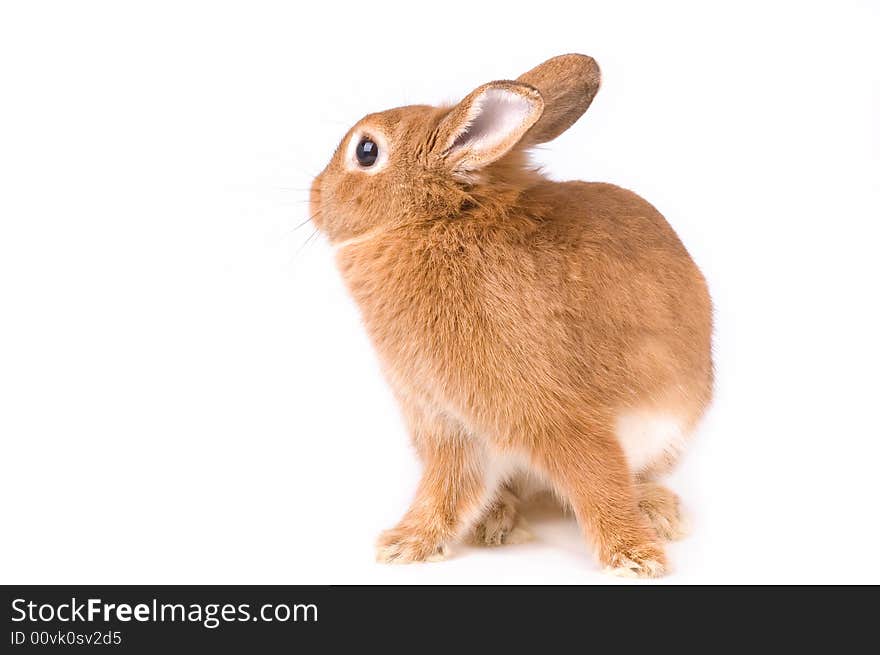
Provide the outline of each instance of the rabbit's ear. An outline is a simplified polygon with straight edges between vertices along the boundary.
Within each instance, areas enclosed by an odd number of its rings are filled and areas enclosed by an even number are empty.
[[[529,85],[510,81],[499,81],[482,85],[472,92],[446,115],[440,124],[434,141],[438,156],[449,166],[455,170],[464,172],[476,170],[497,160],[513,148],[540,117],[544,107],[540,92]]]
[[[539,90],[544,100],[545,108],[541,118],[530,131],[525,140],[532,144],[543,143],[554,139],[571,126],[589,107],[600,86],[600,70],[593,57],[577,54],[567,54],[552,58],[520,76],[517,81],[531,85]]]

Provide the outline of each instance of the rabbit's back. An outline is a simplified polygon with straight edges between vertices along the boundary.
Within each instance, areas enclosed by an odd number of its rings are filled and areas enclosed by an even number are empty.
[[[579,368],[592,395],[603,399],[616,418],[618,436],[630,456],[627,441],[649,450],[631,456],[646,463],[654,457],[649,447],[653,439],[669,455],[675,454],[669,443],[685,439],[711,400],[713,388],[712,340],[712,305],[705,279],[670,225],[652,205],[631,191],[610,184],[577,182],[545,182],[533,190],[538,203],[551,208],[541,228],[533,235],[541,261],[535,266],[549,271],[556,267],[555,282],[547,275],[543,292],[545,304],[571,316],[566,329],[574,334],[569,343],[582,345]]]
[[[494,252],[497,262],[486,267],[489,313],[506,326],[529,326],[523,341],[539,344],[548,357],[542,364],[555,370],[555,376],[588,388],[594,397],[614,406],[667,395],[672,388],[684,388],[695,406],[703,407],[711,396],[712,374],[711,353],[712,307],[705,280],[672,228],[654,207],[631,191],[609,184],[578,182],[557,183],[546,181],[530,189],[527,204],[537,209],[537,225]]]

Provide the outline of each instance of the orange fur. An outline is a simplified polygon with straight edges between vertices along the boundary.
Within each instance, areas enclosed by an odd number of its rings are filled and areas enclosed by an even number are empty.
[[[484,512],[491,511],[506,483],[525,475],[545,481],[573,510],[603,564],[623,574],[660,575],[665,567],[663,548],[652,524],[658,512],[635,485],[671,465],[675,452],[666,450],[636,471],[630,464],[615,430],[616,418],[629,410],[666,412],[689,434],[712,398],[711,305],[705,281],[671,227],[653,206],[631,192],[609,184],[548,181],[528,164],[526,147],[555,137],[586,111],[598,87],[598,68],[590,57],[567,55],[549,60],[517,81],[485,84],[454,108],[409,106],[367,116],[353,127],[311,189],[314,222],[338,248],[337,262],[402,407],[426,470],[415,501],[400,524],[380,539],[380,559],[415,562],[442,554],[449,543],[477,527]],[[381,170],[361,171],[347,159],[347,144],[361,135],[380,139],[389,152]],[[483,113],[480,129],[499,129],[477,140],[475,116]]]

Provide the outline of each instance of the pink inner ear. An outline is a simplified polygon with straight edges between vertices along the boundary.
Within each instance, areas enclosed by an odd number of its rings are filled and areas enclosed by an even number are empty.
[[[518,135],[523,124],[534,110],[534,105],[525,96],[502,89],[489,88],[474,103],[470,113],[472,117],[465,130],[458,135],[453,143],[452,148],[466,146],[475,150],[489,150],[499,145],[512,136]]]

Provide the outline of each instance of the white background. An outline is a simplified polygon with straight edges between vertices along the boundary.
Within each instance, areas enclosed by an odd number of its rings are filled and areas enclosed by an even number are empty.
[[[612,181],[641,193],[666,215],[705,272],[716,303],[717,399],[690,453],[671,481],[692,513],[693,536],[671,547],[672,582],[880,582],[878,378],[878,238],[880,234],[880,59],[877,3],[716,3],[462,2],[358,3],[8,2],[0,14],[0,583],[225,583],[606,582],[570,520],[540,514],[533,544],[488,550],[459,547],[445,563],[390,567],[373,563],[373,539],[401,515],[415,487],[419,469],[354,307],[336,274],[330,249],[320,235],[308,241],[307,188],[349,126],[367,112],[405,104],[454,101],[485,80],[515,77],[550,56],[572,51],[593,55],[603,68],[603,88],[581,122],[535,155],[553,178]]]

